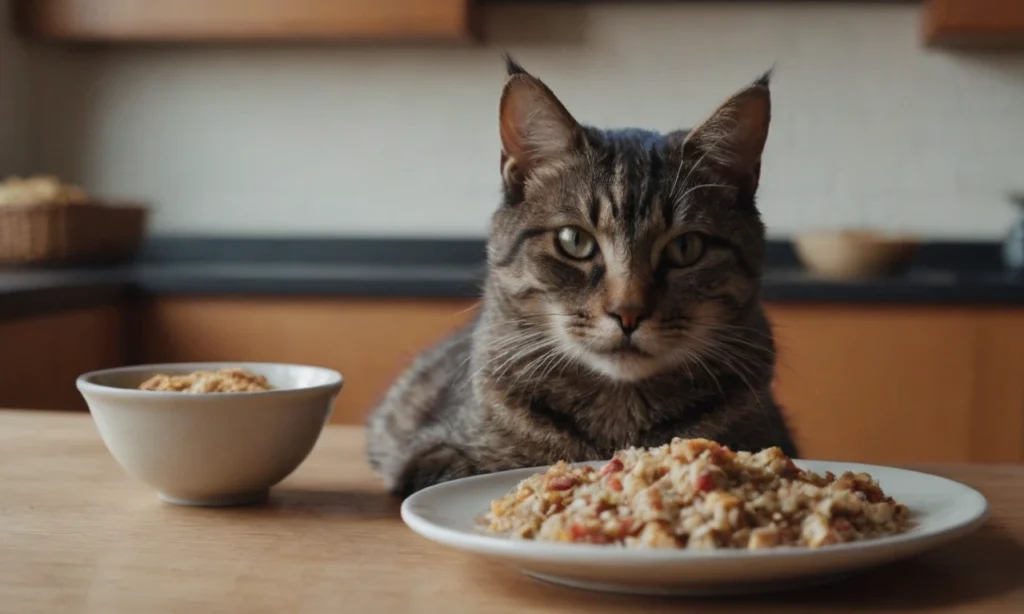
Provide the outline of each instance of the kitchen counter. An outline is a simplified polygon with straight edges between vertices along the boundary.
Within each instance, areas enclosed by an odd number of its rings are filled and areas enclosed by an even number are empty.
[[[1024,468],[1015,466],[935,465],[921,469],[962,481],[980,490],[991,502],[991,517],[979,532],[918,557],[816,588],[765,596],[720,599],[639,598],[580,591],[539,583],[498,565],[430,542],[408,530],[399,519],[397,501],[387,496],[365,462],[362,428],[328,426],[308,459],[272,493],[268,503],[253,507],[212,509],[176,507],[160,503],[151,488],[127,476],[106,451],[87,413],[0,411],[0,490],[3,494],[3,546],[0,550],[0,610],[12,612],[340,612],[494,612],[551,613],[678,612],[680,608],[725,613],[846,613],[911,609],[920,613],[973,612],[980,614],[1024,611]]]
[[[131,293],[133,274],[130,268],[92,269],[0,271],[0,320],[82,307],[112,303],[126,298]]]
[[[103,303],[134,295],[180,295],[349,296],[433,298],[477,297],[484,274],[482,241],[304,239],[170,239],[153,241],[138,264],[119,267],[0,271],[0,318]],[[890,278],[854,280],[825,280],[801,269],[785,243],[770,243],[762,293],[768,302],[798,302],[990,305],[1024,305],[1024,276],[1003,271],[992,259],[992,250],[972,246],[957,254],[947,247],[937,256],[927,250],[921,262],[904,275]]]

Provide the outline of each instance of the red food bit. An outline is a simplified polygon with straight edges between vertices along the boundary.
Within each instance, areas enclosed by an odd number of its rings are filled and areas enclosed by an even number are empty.
[[[789,476],[798,476],[803,473],[801,469],[795,465],[792,459],[787,459],[784,470],[784,475]]]
[[[664,507],[661,491],[657,490],[650,490],[648,496],[648,500],[651,507],[657,511],[662,511]]]
[[[569,530],[570,537],[573,542],[587,542],[597,544],[603,544],[611,542],[612,538],[600,532],[600,528],[596,527],[592,529],[588,529],[583,523],[574,523]]]
[[[571,489],[576,483],[574,478],[570,476],[560,476],[550,479],[547,485],[549,489],[558,491]]]
[[[717,464],[722,464],[728,461],[730,454],[727,449],[719,446],[717,446],[710,449],[709,453],[709,457],[712,463]]]
[[[877,503],[882,502],[885,498],[881,492],[876,490],[873,490],[865,492],[867,499],[870,503]]]
[[[573,541],[580,541],[587,537],[590,533],[584,525],[580,523],[575,523],[570,526],[570,536]]]
[[[629,535],[634,528],[634,520],[631,518],[625,518],[620,521],[619,532],[620,535]]]
[[[605,475],[622,471],[624,467],[623,463],[619,459],[615,458],[610,461],[601,469],[600,474]]]
[[[697,477],[695,484],[697,491],[702,493],[711,491],[715,489],[716,485],[712,476],[710,473],[703,473]]]
[[[608,487],[612,490],[620,493],[623,489],[622,481],[616,476],[612,476],[608,481]]]

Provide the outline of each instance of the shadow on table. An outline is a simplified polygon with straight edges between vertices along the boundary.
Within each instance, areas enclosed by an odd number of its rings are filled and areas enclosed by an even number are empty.
[[[625,596],[564,588],[532,580],[497,565],[474,566],[472,574],[487,574],[481,581],[510,600],[517,600],[529,593],[531,601],[538,599],[556,609],[561,606],[576,608],[583,606],[595,614],[631,609],[647,612],[677,612],[684,603],[689,612],[754,612],[764,614],[829,611],[835,609],[843,611],[929,611],[941,606],[960,606],[997,599],[1015,591],[1024,592],[1024,548],[1010,536],[984,531],[976,535],[916,558],[867,571],[836,582],[805,589],[773,594],[712,598],[675,597],[670,598]]]
[[[400,501],[381,492],[352,490],[338,491],[317,490],[280,487],[272,490],[269,499],[260,507],[264,510],[271,509],[288,514],[302,515],[343,516],[376,519],[399,518]]]

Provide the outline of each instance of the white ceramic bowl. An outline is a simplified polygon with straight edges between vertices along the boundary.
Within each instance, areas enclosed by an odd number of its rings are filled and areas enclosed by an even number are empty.
[[[157,489],[160,499],[178,505],[224,506],[251,503],[265,498],[270,488],[294,471],[310,453],[331,413],[333,404],[344,383],[339,372],[320,367],[284,364],[242,363],[180,363],[131,366],[91,372],[80,376],[76,383],[92,414],[105,445],[120,465],[130,474]],[[154,374],[177,374],[234,367],[265,376],[275,389],[268,392],[199,394],[137,390],[137,386]]]
[[[811,270],[826,277],[845,278],[856,278],[894,275],[906,269],[917,251],[920,242],[916,237],[855,230],[811,231],[798,234],[794,239],[794,247],[800,261]]]

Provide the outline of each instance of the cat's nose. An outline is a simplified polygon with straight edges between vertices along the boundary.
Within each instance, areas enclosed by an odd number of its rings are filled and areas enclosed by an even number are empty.
[[[628,336],[632,334],[639,326],[641,322],[647,318],[649,314],[642,305],[632,304],[610,306],[607,310],[608,315],[617,321],[624,334]]]

